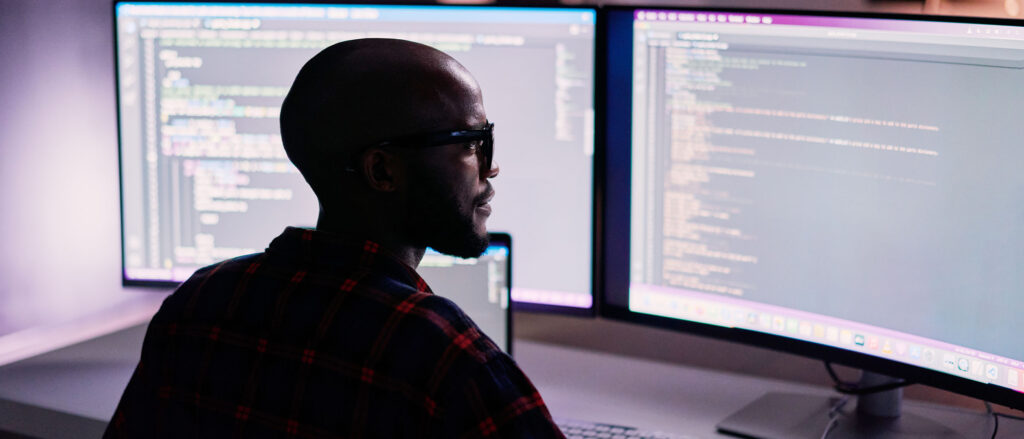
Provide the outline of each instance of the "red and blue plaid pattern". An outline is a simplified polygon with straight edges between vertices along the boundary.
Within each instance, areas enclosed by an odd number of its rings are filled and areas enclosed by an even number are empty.
[[[472,438],[495,437],[564,437],[553,423],[540,395],[519,368],[454,303],[434,294],[414,270],[384,252],[376,242],[350,242],[327,233],[288,227],[263,253],[239,257],[200,270],[166,300],[148,328],[140,360],[104,437],[276,437],[317,438],[408,437]]]

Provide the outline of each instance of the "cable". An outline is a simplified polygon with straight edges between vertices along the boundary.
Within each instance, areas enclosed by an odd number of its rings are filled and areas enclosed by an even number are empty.
[[[994,426],[991,437],[990,439],[995,439],[999,428],[999,424],[998,417],[994,411],[992,405],[987,401],[981,401],[984,403],[986,410],[986,414],[992,415],[994,420]]]
[[[999,417],[1021,421],[1024,421],[1024,417],[1022,417],[1011,415],[1008,414],[995,412],[993,414]]]
[[[1016,420],[1020,421],[1024,421],[1024,417],[1020,417],[996,412],[992,410],[991,404],[986,401],[985,404],[989,414],[993,415],[994,426],[991,438],[995,439],[999,429],[999,418],[1004,418]]]
[[[997,413],[993,412],[991,412],[993,416],[994,423],[994,427],[992,432],[991,439],[995,439],[998,431],[999,429],[999,417]],[[986,406],[988,406],[989,410],[991,410],[991,406],[986,402]]]
[[[821,439],[827,439],[827,437],[835,427],[838,423],[838,418],[830,418],[830,420],[822,434],[820,438]]]
[[[828,413],[829,421],[820,438],[821,439],[826,439],[828,436],[838,424],[838,418],[841,410],[849,400],[850,396],[846,395],[835,403],[830,409]]]
[[[827,370],[834,382],[834,389],[840,393],[850,395],[864,395],[888,391],[907,386],[916,383],[902,379],[896,382],[881,385],[861,388],[858,384],[846,382],[841,380],[833,369],[831,362],[826,361],[825,364]]]
[[[999,428],[999,418],[1005,418],[1020,421],[1024,421],[1024,417],[1016,416],[1003,413],[995,412],[991,404],[987,401],[982,401],[985,405],[986,409],[986,413],[992,415],[994,420],[994,426],[991,438],[995,439]]]

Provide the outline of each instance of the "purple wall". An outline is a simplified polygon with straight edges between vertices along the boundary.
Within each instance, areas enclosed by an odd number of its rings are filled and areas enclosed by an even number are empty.
[[[29,326],[62,322],[111,306],[139,293],[121,289],[120,279],[119,198],[114,85],[112,13],[109,0],[60,0],[30,1],[0,0],[0,205],[0,335]]]

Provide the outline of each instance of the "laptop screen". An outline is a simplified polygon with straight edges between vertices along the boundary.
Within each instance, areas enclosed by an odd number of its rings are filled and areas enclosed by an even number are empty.
[[[478,258],[465,259],[441,254],[428,248],[417,271],[436,294],[453,301],[473,320],[482,331],[507,353],[511,354],[511,335],[509,297],[511,282],[511,244],[508,234],[492,233],[489,248]]]

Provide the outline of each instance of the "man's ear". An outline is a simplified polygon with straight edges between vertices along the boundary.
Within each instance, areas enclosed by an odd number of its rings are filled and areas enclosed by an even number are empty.
[[[383,192],[393,192],[398,188],[402,179],[404,170],[400,159],[394,152],[379,148],[371,148],[362,155],[361,162],[362,173],[366,182],[371,189]]]

